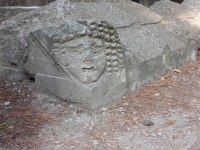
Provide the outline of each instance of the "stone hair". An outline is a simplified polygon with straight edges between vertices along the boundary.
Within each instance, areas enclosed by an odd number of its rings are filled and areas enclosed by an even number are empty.
[[[95,38],[97,38],[103,40],[104,48],[105,46],[106,62],[106,70],[107,72],[116,73],[118,72],[120,68],[124,68],[124,57],[122,53],[122,49],[120,41],[118,34],[114,28],[113,26],[106,22],[102,21],[98,22],[90,21],[79,21],[77,22],[85,26],[86,26],[86,30],[82,31],[73,31],[72,33],[64,32],[60,33],[62,34],[58,34],[53,37],[53,44],[52,49],[59,49],[60,44],[62,44],[69,41],[79,37],[88,36]]]

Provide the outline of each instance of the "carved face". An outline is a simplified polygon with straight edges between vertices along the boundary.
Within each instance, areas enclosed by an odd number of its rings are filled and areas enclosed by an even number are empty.
[[[80,81],[84,83],[91,83],[97,81],[104,72],[106,64],[105,52],[104,49],[103,45],[102,40],[96,38],[92,38],[88,36],[84,36],[84,37],[77,38],[68,42],[61,44],[61,50],[62,52],[64,48],[65,54],[65,63],[66,67],[73,76]]]

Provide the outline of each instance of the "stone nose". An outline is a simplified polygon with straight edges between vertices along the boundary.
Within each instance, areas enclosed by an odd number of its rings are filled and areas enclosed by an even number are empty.
[[[86,63],[92,63],[93,61],[93,54],[91,49],[88,49],[83,57],[83,62]]]
[[[92,63],[93,61],[91,57],[84,57],[83,60],[84,63]]]

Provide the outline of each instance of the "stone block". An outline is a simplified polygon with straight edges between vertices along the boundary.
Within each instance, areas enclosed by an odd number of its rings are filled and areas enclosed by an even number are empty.
[[[96,108],[112,102],[112,101],[120,98],[127,93],[126,83],[125,66],[123,51],[118,34],[112,25],[104,21],[96,21],[88,20],[86,21],[73,21],[67,22],[56,27],[45,28],[36,32],[31,33],[27,49],[28,55],[25,65],[24,64],[26,72],[36,75],[36,89],[41,90],[46,93],[50,93],[62,99],[74,102],[78,102],[83,104],[92,108]]]

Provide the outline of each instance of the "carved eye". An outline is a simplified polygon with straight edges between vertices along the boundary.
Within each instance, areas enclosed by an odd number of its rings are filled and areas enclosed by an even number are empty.
[[[102,50],[102,48],[100,47],[96,47],[92,48],[93,55],[94,53],[95,55],[100,53]]]
[[[76,51],[76,52],[81,53],[83,52],[83,47],[79,47]]]
[[[102,42],[94,41],[93,40],[91,47],[92,45],[92,51],[94,55],[95,53],[95,55],[101,52],[102,48]]]
[[[97,54],[99,51],[99,49],[97,48],[93,48],[92,50],[94,54]]]

